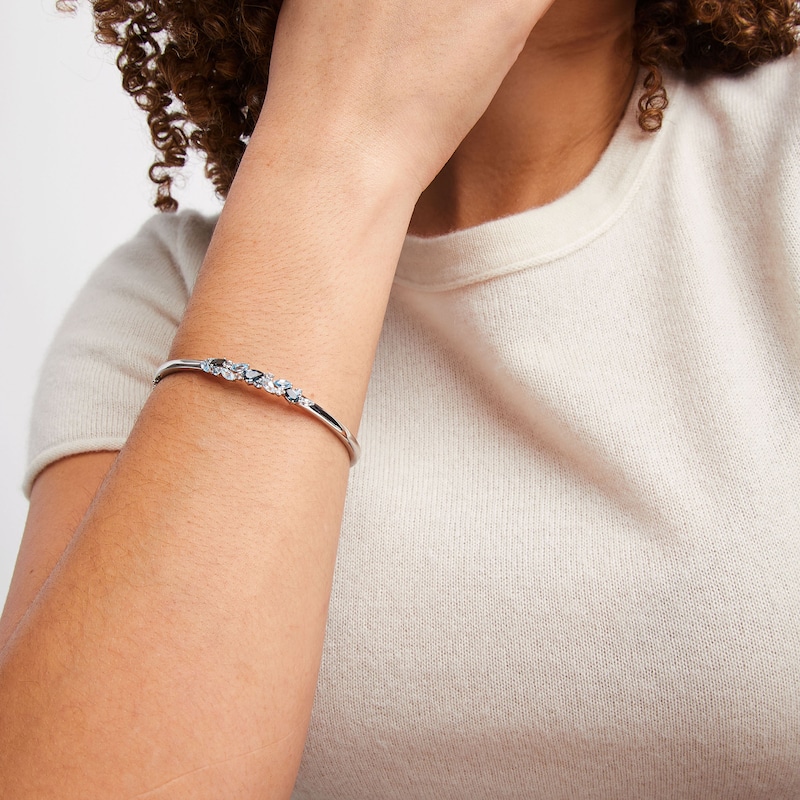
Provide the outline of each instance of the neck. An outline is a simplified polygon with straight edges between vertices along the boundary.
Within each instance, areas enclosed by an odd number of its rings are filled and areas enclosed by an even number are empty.
[[[629,100],[638,72],[631,57],[634,0],[557,0],[534,29],[518,59],[503,82],[489,107],[418,201],[408,231],[416,236],[435,236],[550,203],[573,189],[591,172],[611,140]]]

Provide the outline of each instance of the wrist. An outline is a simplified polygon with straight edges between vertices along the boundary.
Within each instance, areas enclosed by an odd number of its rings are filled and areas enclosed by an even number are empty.
[[[219,355],[267,366],[313,389],[337,417],[356,430],[394,275],[417,197],[412,181],[376,156],[374,150],[355,146],[335,128],[322,126],[309,136],[302,125],[277,124],[263,117],[242,159],[214,232],[170,353],[170,359],[199,359]]]
[[[279,112],[267,105],[259,118],[247,149],[251,159],[273,168],[286,169],[302,180],[304,175],[314,182],[324,181],[333,186],[339,183],[346,196],[354,192],[362,196],[366,194],[378,200],[384,198],[394,206],[407,209],[409,219],[422,192],[426,187],[421,185],[415,174],[391,148],[344,115],[310,119]]]

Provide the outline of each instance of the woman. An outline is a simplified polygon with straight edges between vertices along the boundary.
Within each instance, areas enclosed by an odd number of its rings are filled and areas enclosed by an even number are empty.
[[[200,4],[195,27],[168,1],[152,10],[97,0],[102,31],[135,17],[123,39],[126,85],[146,106],[167,167],[179,160],[184,141],[163,86],[180,86],[226,203],[217,221],[186,213],[155,218],[96,272],[55,341],[37,397],[29,474],[31,512],[3,621],[0,667],[0,782],[8,797],[566,798],[796,798],[800,793],[800,207],[797,11],[795,4],[577,0],[285,2],[278,17],[266,91],[252,32],[269,28],[270,10]],[[359,437],[365,456],[350,476],[351,444],[300,410],[256,390],[191,370],[148,384],[162,361],[225,356],[290,379]],[[146,51],[166,19],[167,38],[179,43],[155,63]],[[171,208],[168,179],[156,168],[161,208]],[[243,157],[233,131],[253,132]]]

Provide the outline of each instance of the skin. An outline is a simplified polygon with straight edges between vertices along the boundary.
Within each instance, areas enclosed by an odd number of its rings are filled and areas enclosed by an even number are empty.
[[[45,468],[35,483],[22,548],[0,628],[0,795],[22,800],[124,797],[236,799],[290,796],[302,754],[318,671],[349,467],[347,452],[329,431],[284,405],[194,373],[165,379],[151,394],[121,452],[74,456]],[[168,358],[247,354],[253,363],[292,377],[356,433],[395,269],[406,232],[440,232],[548,201],[570,189],[594,166],[612,133],[631,88],[622,46],[633,3],[561,0],[535,29],[548,1],[484,0],[349,0],[345,3],[287,0],[279,18],[267,102],[229,194]],[[580,112],[581,137],[571,138],[568,123]]]
[[[579,184],[595,166],[610,141],[629,100],[638,71],[631,59],[635,0],[561,0],[555,3],[533,30],[523,50],[486,111],[418,201],[408,232],[420,236],[435,236],[550,203]]]

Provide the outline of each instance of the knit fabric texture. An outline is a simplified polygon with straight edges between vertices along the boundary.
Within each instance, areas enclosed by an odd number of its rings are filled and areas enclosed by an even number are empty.
[[[638,130],[633,103],[597,167],[575,190],[548,205],[434,238],[406,236],[358,431],[364,455],[350,475],[320,677],[294,800],[798,800],[800,791],[800,57],[792,56],[745,74],[692,81],[672,74],[663,130],[652,136]],[[97,268],[65,319],[48,353],[35,401],[25,493],[42,467],[71,453],[122,447],[150,391],[154,370],[166,358],[217,219],[186,211],[154,217]]]

